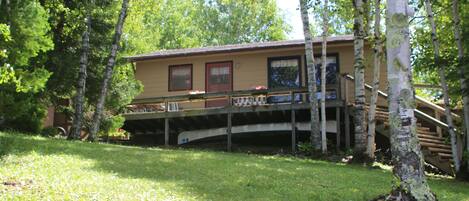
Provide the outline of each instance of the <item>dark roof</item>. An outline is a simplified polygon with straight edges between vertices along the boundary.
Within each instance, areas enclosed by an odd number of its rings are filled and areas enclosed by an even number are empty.
[[[161,58],[176,57],[209,54],[236,52],[252,50],[270,49],[281,48],[297,47],[304,46],[304,40],[289,40],[279,41],[261,42],[255,43],[235,44],[231,45],[215,46],[196,48],[177,49],[163,50],[150,53],[126,57],[128,59],[132,61],[136,61],[143,60]],[[345,35],[341,36],[336,36],[328,37],[328,43],[332,43],[345,42],[353,41],[353,35]],[[320,43],[322,40],[322,38],[318,37],[313,39],[313,43]]]

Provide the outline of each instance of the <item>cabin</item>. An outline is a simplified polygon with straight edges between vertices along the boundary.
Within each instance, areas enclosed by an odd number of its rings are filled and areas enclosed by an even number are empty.
[[[143,83],[143,92],[136,97],[123,115],[126,119],[124,129],[132,133],[134,139],[145,136],[144,140],[163,145],[195,145],[200,142],[221,141],[229,152],[238,145],[250,141],[250,137],[260,133],[267,142],[279,135],[284,137],[278,139],[289,146],[291,152],[297,151],[298,142],[307,141],[310,131],[310,105],[308,97],[308,77],[305,59],[304,40],[277,41],[181,49],[166,50],[126,57],[134,65],[136,78]],[[326,94],[327,134],[329,149],[345,149],[352,148],[354,144],[353,124],[354,80],[353,76],[354,68],[353,35],[327,37]],[[418,97],[416,114],[418,115],[419,137],[426,156],[426,161],[447,172],[451,172],[451,150],[445,141],[445,123],[441,121],[445,109]],[[382,62],[377,117],[378,122],[377,129],[379,146],[389,146],[389,123],[387,119],[387,96],[385,92],[387,87],[385,62]],[[365,48],[365,83],[370,84],[372,80],[372,48],[367,42]],[[321,39],[316,37],[313,41],[318,91],[320,86],[321,46]],[[367,101],[372,87],[367,85]]]

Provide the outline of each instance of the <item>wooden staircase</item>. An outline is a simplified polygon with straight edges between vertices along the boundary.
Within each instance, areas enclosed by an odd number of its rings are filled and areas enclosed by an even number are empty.
[[[453,175],[452,160],[452,156],[451,145],[446,142],[445,138],[441,137],[435,132],[419,123],[420,119],[417,116],[417,134],[421,147],[426,162],[434,166],[444,172],[448,174]],[[385,136],[389,138],[389,121],[388,117],[389,113],[387,108],[376,108],[376,119],[377,123],[376,127],[376,131]],[[366,109],[368,110],[368,106]]]

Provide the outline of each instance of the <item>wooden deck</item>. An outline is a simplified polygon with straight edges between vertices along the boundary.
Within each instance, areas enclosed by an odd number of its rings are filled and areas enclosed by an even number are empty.
[[[131,131],[146,130],[151,130],[157,133],[164,132],[165,140],[165,146],[170,144],[170,134],[174,133],[178,134],[185,131],[205,129],[212,129],[225,128],[228,141],[227,151],[231,149],[231,130],[234,124],[236,126],[260,123],[283,123],[287,122],[291,125],[296,125],[300,121],[304,122],[309,120],[309,113],[310,107],[307,88],[295,88],[291,89],[280,89],[246,90],[216,93],[208,93],[138,99],[134,100],[131,106],[127,112],[123,114],[126,120],[126,129]],[[329,115],[329,117],[334,116],[339,128],[341,127],[341,110],[345,105],[339,85],[329,85],[326,90],[335,92],[335,96],[326,101],[326,106],[330,111],[335,111],[335,115]],[[223,107],[211,108],[206,108],[204,103],[212,100],[227,100],[227,104]],[[180,108],[176,110],[171,110],[170,104],[175,104],[179,105],[186,104],[199,105],[199,107]],[[260,96],[265,101],[253,101],[245,105],[235,104],[236,100],[243,99],[257,100]],[[296,146],[296,129],[291,129],[292,135],[292,151]],[[269,98],[281,96],[288,101],[276,102]],[[340,147],[340,132],[337,132],[336,141]]]

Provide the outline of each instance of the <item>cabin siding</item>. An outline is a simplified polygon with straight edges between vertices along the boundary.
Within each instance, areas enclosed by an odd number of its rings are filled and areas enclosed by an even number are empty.
[[[233,61],[233,90],[245,90],[250,89],[255,86],[268,86],[268,58],[274,57],[295,56],[301,56],[301,74],[302,86],[305,86],[305,77],[304,48],[299,47],[297,48],[283,48],[219,54],[192,56],[137,61],[135,74],[136,78],[141,81],[144,87],[143,92],[136,97],[137,99],[188,94],[190,90],[180,91],[168,91],[169,80],[169,66],[183,64],[193,64],[192,90],[205,91],[205,67],[206,63],[222,61]],[[343,43],[341,44],[331,44],[328,48],[328,52],[334,54],[338,54],[339,70],[340,74],[347,73],[353,75],[353,43]],[[372,51],[368,46],[365,51],[366,63],[365,77],[366,83],[371,84],[372,78]],[[380,88],[386,90],[386,69],[383,61]],[[353,85],[349,83],[348,96],[349,100],[353,101]],[[190,103],[182,104],[182,107],[194,106],[201,107],[204,103]],[[316,45],[315,53],[319,53],[320,46]],[[379,105],[385,105],[385,100],[379,100]]]

